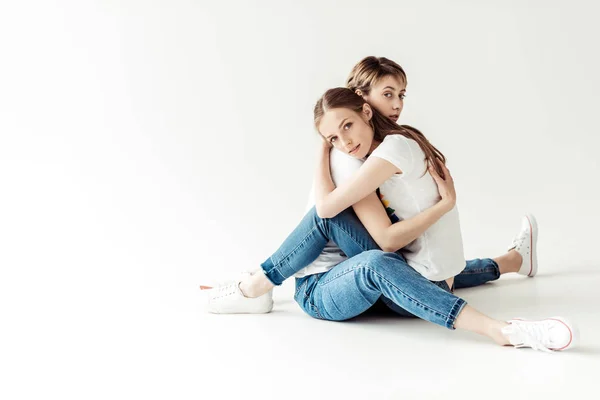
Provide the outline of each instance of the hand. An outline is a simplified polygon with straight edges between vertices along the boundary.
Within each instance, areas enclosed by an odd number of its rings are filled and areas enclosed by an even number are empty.
[[[320,135],[322,143],[320,145],[320,150],[327,151],[328,154],[329,152],[333,146],[331,142],[330,142],[322,136]]]
[[[456,193],[453,179],[449,171],[446,167],[442,162],[436,160],[441,169],[444,174],[445,178],[441,178],[433,166],[429,166],[429,172],[438,186],[438,190],[442,199],[441,202],[444,202],[447,206],[448,211],[452,210],[456,204]]]

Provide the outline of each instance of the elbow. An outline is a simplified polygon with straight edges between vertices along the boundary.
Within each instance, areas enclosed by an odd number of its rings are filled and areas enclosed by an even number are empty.
[[[335,214],[329,209],[322,204],[317,203],[316,208],[316,212],[319,218],[323,219],[336,217],[335,216],[338,214]]]
[[[395,252],[399,249],[395,247],[397,246],[390,245],[392,244],[385,243],[382,245],[380,245],[381,249],[385,252]]]
[[[318,208],[317,207],[316,212],[317,214],[320,219],[322,219],[329,218]]]
[[[377,241],[382,251],[387,252],[395,252],[404,246],[398,246],[398,243],[394,243],[392,239],[390,238],[384,238],[381,240]]]
[[[393,248],[395,247],[389,246],[380,246],[382,250],[382,251],[387,252],[394,252],[398,249]]]

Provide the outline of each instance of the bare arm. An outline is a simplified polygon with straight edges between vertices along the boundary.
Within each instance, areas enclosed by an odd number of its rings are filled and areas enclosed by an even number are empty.
[[[434,170],[429,170],[436,183],[442,199],[433,206],[411,218],[401,221],[392,224],[383,206],[374,192],[353,206],[358,217],[373,238],[382,250],[394,252],[404,247],[420,236],[446,213],[454,208],[456,201],[456,196],[453,179],[446,167],[442,166],[447,178],[443,180]]]
[[[319,157],[319,163],[317,168],[315,180],[316,210],[320,218],[332,218],[344,210],[360,201],[372,193],[389,178],[396,173],[402,173],[399,169],[391,163],[385,160],[375,157],[369,158],[360,168],[353,177],[336,188],[332,180],[330,170],[330,148],[324,140]]]

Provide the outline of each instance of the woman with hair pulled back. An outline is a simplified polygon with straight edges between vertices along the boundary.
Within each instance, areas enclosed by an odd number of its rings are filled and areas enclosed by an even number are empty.
[[[425,229],[407,240],[402,236],[387,234],[387,228],[369,228],[370,220],[365,225],[372,237],[384,250],[393,251],[403,248],[403,254],[413,268],[430,280],[437,281],[449,279],[463,270],[465,265],[459,221],[453,186],[445,185],[443,179],[452,179],[444,165],[445,157],[417,130],[408,126],[399,126],[382,115],[351,89],[337,88],[328,90],[316,104],[314,112],[315,123],[324,140],[322,176],[316,180],[316,211],[321,218],[332,218],[344,209],[357,203],[379,188],[382,199],[391,205],[397,219],[406,221],[427,209],[442,211],[431,224],[418,226]],[[369,158],[359,169],[352,181],[352,185],[344,183],[336,191],[330,177],[328,154],[329,145],[358,159]],[[364,213],[359,204],[357,214]],[[435,183],[439,177],[440,190]],[[375,200],[375,206],[381,208]]]
[[[368,94],[347,88],[329,89],[319,100],[314,109],[315,125],[323,139],[315,181],[316,207],[311,208],[299,224],[276,252],[263,263],[257,272],[212,289],[209,296],[209,311],[215,313],[264,313],[272,310],[271,288],[296,274],[296,301],[306,313],[315,318],[338,321],[350,319],[380,304],[401,316],[415,316],[453,330],[459,328],[485,335],[498,344],[532,348],[545,351],[564,350],[574,345],[575,331],[572,324],[560,317],[539,321],[514,320],[502,321],[485,316],[454,295],[446,282],[465,268],[454,184],[443,155],[416,129],[395,124],[388,114],[382,114],[363,97],[376,94],[372,89]],[[323,266],[310,266],[331,242],[335,242],[348,258],[319,272]],[[330,162],[331,146],[347,159],[357,161],[358,169],[348,174],[331,175]],[[524,234],[514,245],[517,252],[531,252],[531,237]]]
[[[368,104],[392,122],[397,122],[402,111],[406,95],[407,77],[403,68],[393,61],[384,57],[367,56],[354,66],[346,80],[346,86],[362,97]],[[464,270],[456,276],[447,280],[450,287],[457,289],[478,286],[490,281],[497,280],[502,274],[513,273],[531,277],[537,274],[537,223],[533,215],[527,214],[521,218],[521,227],[507,253],[495,258],[488,258],[467,260]],[[322,254],[308,267],[295,275],[301,276],[314,270],[321,272],[346,259],[337,245],[333,242],[329,242]],[[334,177],[347,175],[358,170],[362,162],[351,160],[340,151],[332,150],[331,155],[331,172]],[[362,206],[358,217],[362,222],[370,220],[373,210]],[[397,220],[392,208],[385,207],[393,223]],[[529,240],[530,245],[523,247],[515,244]],[[385,203],[398,203],[386,195]]]

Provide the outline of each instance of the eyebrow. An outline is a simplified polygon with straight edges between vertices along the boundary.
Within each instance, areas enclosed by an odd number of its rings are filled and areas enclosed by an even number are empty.
[[[341,128],[344,123],[348,118],[344,118],[341,122],[338,127],[338,130],[341,129]],[[331,134],[327,136],[326,139],[328,139],[334,135],[336,134]]]
[[[348,118],[344,118],[340,124],[339,123],[338,130],[341,129],[341,128],[344,123]]]
[[[387,86],[382,90],[388,89],[388,88],[392,90],[395,90],[395,88],[391,86]],[[401,91],[406,91],[406,89],[403,89],[399,91],[403,92]]]

